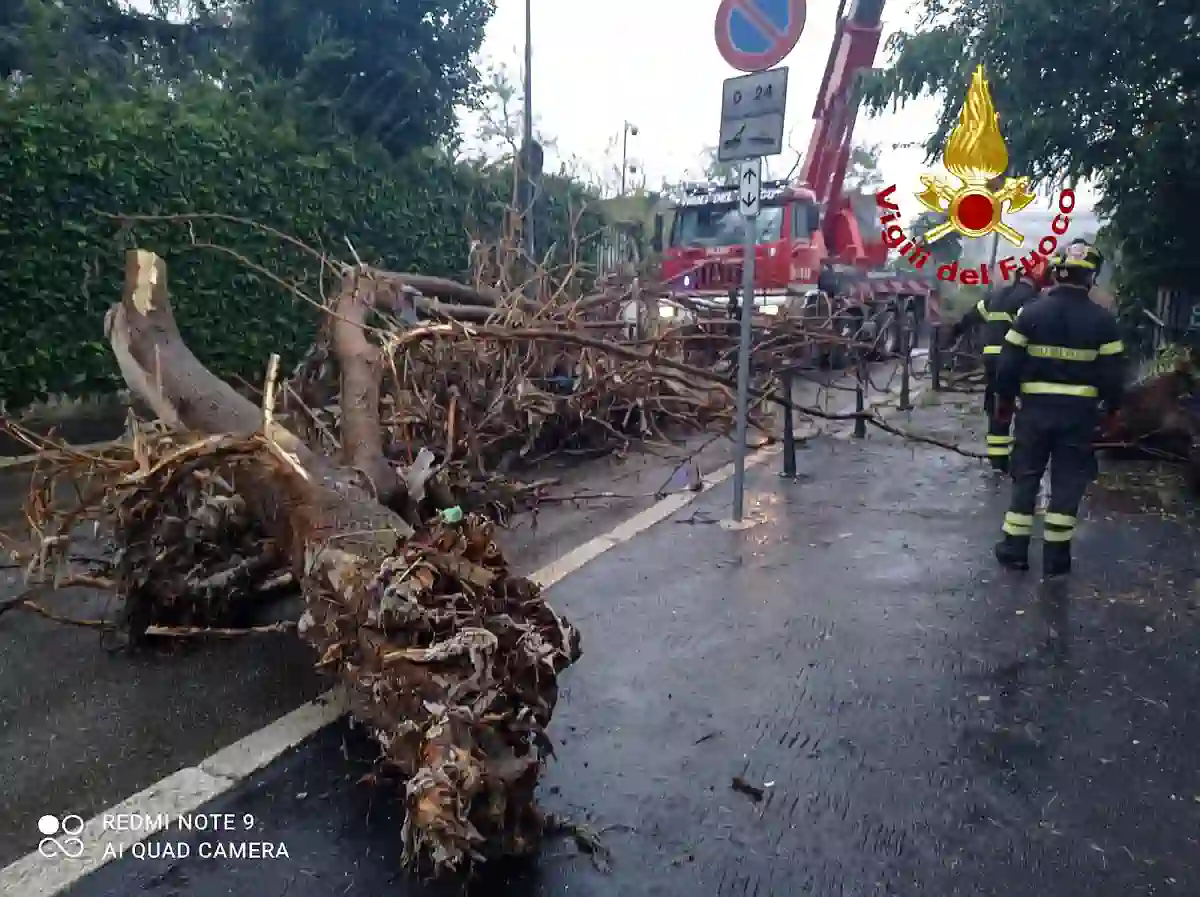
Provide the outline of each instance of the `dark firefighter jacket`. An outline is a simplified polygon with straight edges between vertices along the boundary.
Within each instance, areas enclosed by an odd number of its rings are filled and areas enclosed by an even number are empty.
[[[1114,315],[1090,300],[1087,289],[1059,285],[1023,307],[1006,335],[996,372],[995,389],[1000,399],[1011,400],[1020,395],[1026,400],[1033,397],[1066,413],[1076,409],[1094,410],[1098,399],[1111,412],[1120,408],[1124,390],[1124,349]]]
[[[979,301],[954,327],[953,338],[957,338],[969,328],[979,323],[983,324],[984,356],[999,356],[1004,344],[1005,335],[1023,306],[1040,295],[1037,289],[1029,281],[1022,279]],[[995,362],[995,357],[985,360]]]

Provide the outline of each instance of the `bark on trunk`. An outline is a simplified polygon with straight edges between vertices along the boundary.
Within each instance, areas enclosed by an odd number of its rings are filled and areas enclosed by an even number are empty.
[[[545,733],[557,696],[557,676],[579,656],[579,634],[541,599],[537,584],[510,575],[486,520],[469,515],[460,525],[436,523],[417,528],[375,499],[395,500],[403,491],[400,479],[383,457],[378,412],[381,355],[362,330],[369,308],[387,297],[369,271],[347,275],[333,315],[333,346],[341,370],[344,467],[313,451],[199,363],[178,332],[168,301],[165,264],[150,252],[132,250],[127,256],[125,293],[106,318],[106,330],[129,387],[171,425],[206,434],[224,434],[177,451],[144,471],[133,488],[138,500],[124,501],[118,526],[122,550],[118,577],[145,624],[178,597],[163,592],[180,579],[161,567],[196,549],[169,529],[196,512],[197,502],[188,485],[225,483],[288,564],[306,599],[300,634],[318,652],[318,665],[336,673],[348,690],[354,715],[367,723],[382,748],[381,765],[406,779],[405,859],[431,861],[439,870],[497,856],[529,853],[538,843],[543,824],[534,802],[534,789],[549,746]],[[212,525],[226,525],[232,498],[208,505],[221,509]],[[177,544],[176,554],[160,550],[164,543]]]

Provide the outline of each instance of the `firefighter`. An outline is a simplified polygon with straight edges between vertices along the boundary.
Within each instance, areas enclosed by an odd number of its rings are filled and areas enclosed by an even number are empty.
[[[820,263],[818,278],[818,289],[823,292],[831,302],[837,296],[841,289],[840,279],[834,269],[831,261],[823,258]]]
[[[1005,335],[1023,306],[1038,296],[1044,277],[1044,266],[1039,264],[1024,269],[1016,282],[982,299],[955,324],[951,331],[950,342],[954,343],[970,328],[982,322],[984,336],[983,359],[985,375],[984,410],[988,420],[986,443],[988,459],[993,469],[1000,472],[1009,472],[1013,441],[1010,431],[1010,421],[999,418],[994,387],[997,360],[1003,347]]]
[[[737,321],[741,321],[741,304],[739,291],[735,288],[730,288],[728,292],[727,305],[727,316],[730,320]]]
[[[1097,472],[1093,443],[1098,423],[1104,433],[1113,431],[1124,390],[1124,349],[1114,314],[1091,301],[1088,294],[1103,264],[1103,255],[1089,243],[1077,240],[1050,261],[1052,288],[1024,307],[1005,336],[1005,343],[997,365],[995,385],[999,418],[1011,421],[1019,395],[1021,405],[1016,414],[1012,501],[1003,523],[1003,538],[995,547],[996,558],[1005,568],[1028,570],[1028,550],[1041,478],[1050,465],[1050,495],[1044,521],[1043,575],[1050,578],[1071,572],[1071,543],[1082,496]],[[1101,421],[1101,403],[1107,415]]]

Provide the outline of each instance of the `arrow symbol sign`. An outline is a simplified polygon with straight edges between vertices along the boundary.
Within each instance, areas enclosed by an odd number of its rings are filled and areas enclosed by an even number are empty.
[[[742,215],[749,220],[758,216],[760,204],[761,159],[757,158],[746,161],[742,166],[740,195],[740,206]]]

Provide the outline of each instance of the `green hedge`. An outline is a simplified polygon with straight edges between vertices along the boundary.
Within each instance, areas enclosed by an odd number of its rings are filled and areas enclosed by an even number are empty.
[[[449,276],[460,274],[467,261],[466,217],[493,233],[501,220],[504,184],[435,156],[397,164],[377,149],[331,138],[315,140],[256,106],[252,98],[207,87],[190,87],[181,99],[158,89],[131,90],[125,99],[94,98],[83,81],[69,89],[43,92],[27,88],[0,100],[0,280],[5,308],[0,323],[0,400],[13,409],[53,394],[78,395],[110,391],[122,385],[102,330],[103,314],[120,295],[124,249],[136,243],[159,253],[167,262],[174,306],[182,332],[201,361],[223,376],[237,375],[257,383],[272,350],[291,364],[312,341],[316,310],[227,253],[192,246],[193,240],[224,246],[318,296],[318,265],[295,248],[242,225],[209,222],[138,224],[131,231],[96,211],[131,214],[223,213],[266,224],[344,259],[348,237],[363,260],[390,268]],[[569,203],[584,199],[574,186],[557,184],[548,206],[549,232],[563,234]]]

